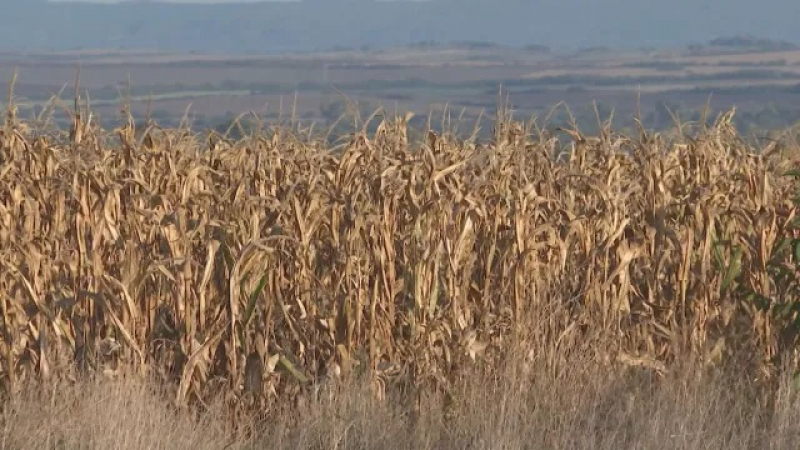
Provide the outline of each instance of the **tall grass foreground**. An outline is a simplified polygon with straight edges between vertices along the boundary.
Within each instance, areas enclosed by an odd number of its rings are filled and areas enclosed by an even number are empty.
[[[793,255],[779,256],[778,250],[794,233],[793,182],[784,175],[796,162],[779,141],[754,149],[735,132],[729,112],[689,133],[620,135],[606,123],[598,137],[585,137],[577,130],[551,133],[500,114],[489,142],[429,130],[419,142],[410,142],[404,119],[383,119],[375,133],[356,132],[336,147],[292,127],[265,128],[235,142],[220,134],[128,124],[109,132],[93,124],[90,112],[75,108],[70,132],[46,131],[44,126],[18,120],[12,102],[0,139],[0,302],[1,309],[0,382],[8,394],[29,380],[74,379],[87,371],[113,377],[136,373],[164,379],[176,403],[184,406],[222,392],[232,402],[250,398],[263,406],[291,400],[328,379],[358,375],[368,377],[379,399],[391,385],[418,397],[431,390],[450,393],[470,367],[492,369],[511,356],[524,367],[566,367],[575,354],[611,369],[635,366],[659,375],[676,362],[691,360],[710,366],[734,359],[747,375],[768,379],[780,365],[795,365],[793,315],[775,314],[795,305],[793,292],[782,288],[771,267],[793,265]]]

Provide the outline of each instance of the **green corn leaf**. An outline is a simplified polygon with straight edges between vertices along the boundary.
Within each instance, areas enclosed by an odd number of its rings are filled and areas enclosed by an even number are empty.
[[[737,247],[733,251],[731,262],[728,266],[722,283],[722,291],[724,292],[728,291],[736,277],[741,273],[741,267],[743,251]]]
[[[264,273],[261,277],[256,287],[249,297],[248,302],[242,322],[243,326],[246,326],[250,320],[254,311],[256,303],[266,284],[268,274]]]

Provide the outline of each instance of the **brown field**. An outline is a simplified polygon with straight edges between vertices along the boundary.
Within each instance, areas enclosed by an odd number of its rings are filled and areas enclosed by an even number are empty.
[[[800,51],[694,55],[686,50],[618,53],[612,51],[563,55],[503,48],[477,49],[443,46],[434,48],[401,48],[369,52],[345,51],[279,57],[170,54],[151,52],[116,52],[101,50],[28,55],[0,54],[0,83],[8,83],[16,67],[23,82],[16,87],[21,106],[26,99],[40,105],[64,86],[71,85],[81,64],[81,85],[93,99],[104,101],[94,109],[105,118],[117,112],[121,101],[119,93],[130,81],[142,96],[152,93],[151,108],[178,118],[190,102],[194,112],[208,118],[218,118],[230,112],[261,109],[268,99],[291,98],[296,92],[302,99],[297,108],[298,115],[320,118],[320,105],[338,99],[340,92],[356,100],[425,113],[432,104],[451,100],[453,108],[468,107],[474,114],[493,107],[500,84],[516,101],[515,108],[528,114],[538,114],[567,97],[573,107],[584,107],[597,100],[616,108],[620,114],[630,114],[639,92],[642,107],[649,111],[660,101],[683,104],[688,108],[701,108],[714,90],[747,87],[753,90],[742,92],[714,92],[713,106],[724,109],[733,104],[745,106],[774,103],[777,108],[794,109],[800,99],[800,93],[793,91],[771,92],[770,88],[800,85]],[[141,114],[148,103],[141,98],[133,102],[134,111]],[[188,93],[181,99],[159,98],[159,93]],[[230,93],[244,89],[251,94],[233,98]],[[735,76],[741,70],[758,71],[751,76]],[[623,77],[630,82],[613,83],[613,79]],[[782,78],[766,77],[762,74],[781,74]],[[539,83],[541,77],[552,77],[551,81]],[[701,96],[691,91],[701,87]],[[579,92],[569,92],[569,88],[581,88]],[[268,85],[270,93],[259,90]],[[602,76],[605,82],[592,82]]]
[[[42,130],[8,110],[0,139],[0,293],[3,338],[0,342],[0,444],[4,448],[104,449],[109,448],[552,448],[789,449],[800,443],[797,409],[798,342],[795,252],[778,252],[782,240],[797,236],[793,182],[783,173],[798,167],[800,148],[791,133],[753,149],[736,132],[727,113],[706,129],[625,136],[606,128],[600,137],[584,137],[575,129],[568,143],[526,127],[501,111],[491,140],[477,142],[447,132],[409,141],[406,118],[380,118],[376,133],[357,133],[337,148],[330,148],[302,129],[268,128],[239,140],[187,129],[136,128],[133,116],[118,130],[99,129],[81,103],[69,131]]]

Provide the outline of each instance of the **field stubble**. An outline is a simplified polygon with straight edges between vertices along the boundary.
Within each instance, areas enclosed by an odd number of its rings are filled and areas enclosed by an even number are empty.
[[[149,419],[184,406],[232,418],[219,429],[270,418],[269,430],[301,447],[530,448],[636,448],[647,443],[675,448],[745,448],[768,435],[778,449],[798,443],[791,376],[796,365],[791,318],[778,318],[742,293],[747,286],[792,305],[793,295],[775,284],[767,268],[780,239],[793,233],[792,181],[781,175],[797,161],[783,141],[754,150],[735,133],[729,113],[688,136],[641,133],[634,138],[613,133],[607,124],[598,138],[569,131],[570,143],[499,113],[490,143],[429,131],[422,142],[408,142],[405,118],[383,120],[375,134],[356,132],[334,149],[306,131],[284,127],[260,130],[236,142],[214,133],[203,136],[186,129],[134,128],[134,120],[111,132],[98,129],[76,101],[70,133],[49,132],[18,120],[10,108],[0,139],[0,296],[3,334],[0,381],[8,400],[3,422],[5,442],[43,445],[56,435],[64,448],[84,448],[64,436],[88,431],[78,422],[54,419],[74,407],[73,419],[95,409],[131,448],[159,448],[124,425],[144,419],[143,431],[164,426]],[[211,449],[225,433],[176,415],[173,431],[203,429]],[[141,379],[154,380],[163,403],[146,401],[152,391],[135,387]],[[688,426],[703,429],[693,440],[663,440]],[[51,417],[54,423],[34,431],[19,418]],[[90,448],[108,448],[96,437],[85,441]],[[94,376],[120,380],[117,385],[92,381]]]

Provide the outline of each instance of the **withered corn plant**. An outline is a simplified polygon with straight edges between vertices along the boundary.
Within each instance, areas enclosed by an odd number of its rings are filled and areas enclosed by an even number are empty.
[[[716,255],[717,265],[724,272],[723,291],[741,298],[745,308],[752,312],[758,311],[762,315],[761,332],[765,341],[770,342],[766,354],[770,368],[788,367],[796,374],[800,354],[796,349],[800,336],[800,231],[798,219],[793,208],[788,220],[782,224],[781,231],[771,236],[748,236],[746,232],[738,234],[737,239],[720,239],[717,244]],[[785,172],[785,176],[797,179],[800,175],[800,170],[792,169]],[[800,198],[796,194],[791,198],[795,209],[800,203]]]
[[[132,119],[109,133],[93,122],[91,112],[76,102],[70,133],[41,133],[15,116],[11,97],[0,141],[0,297],[2,324],[0,379],[8,393],[27,378],[68,380],[88,371],[112,377],[127,373],[149,374],[170,382],[177,404],[199,401],[217,393],[267,406],[287,401],[330,378],[361,375],[373,380],[376,395],[383,396],[388,385],[403,387],[410,400],[431,389],[449,392],[470,364],[498,365],[509,348],[526,348],[527,364],[558,365],[579,351],[610,367],[641,366],[661,374],[676,360],[689,357],[714,365],[734,355],[750,354],[753,371],[769,372],[779,341],[773,317],[730,286],[736,276],[763,290],[780,290],[769,277],[770,250],[786,233],[796,211],[790,197],[791,182],[780,176],[793,162],[744,143],[732,128],[730,113],[690,136],[667,137],[642,131],[635,138],[614,133],[608,123],[596,138],[569,129],[569,141],[499,115],[491,142],[428,131],[420,142],[409,141],[405,119],[384,119],[373,136],[364,128],[334,149],[297,130],[281,127],[261,131],[234,142],[224,135],[161,128],[153,123],[139,130]]]

